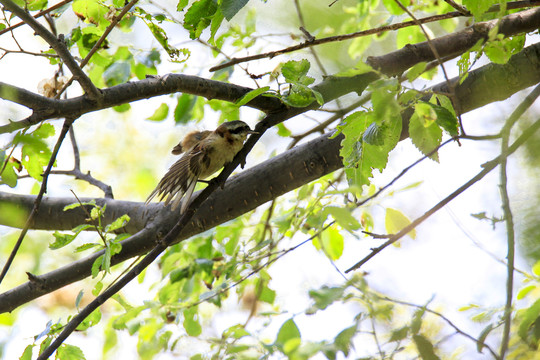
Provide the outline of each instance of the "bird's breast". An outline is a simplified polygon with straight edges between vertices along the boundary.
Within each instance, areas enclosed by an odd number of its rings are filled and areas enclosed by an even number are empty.
[[[207,152],[205,156],[207,161],[208,166],[201,172],[200,178],[204,179],[204,178],[208,177],[219,170],[225,165],[233,160],[234,157],[237,153],[243,146],[243,142],[229,142],[224,139],[220,139],[207,148]]]

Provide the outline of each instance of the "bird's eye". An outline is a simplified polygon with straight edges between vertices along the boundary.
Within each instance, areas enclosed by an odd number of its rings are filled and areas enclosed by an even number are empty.
[[[248,127],[239,127],[235,128],[231,130],[230,129],[230,133],[234,134],[238,134],[243,133],[248,131]]]

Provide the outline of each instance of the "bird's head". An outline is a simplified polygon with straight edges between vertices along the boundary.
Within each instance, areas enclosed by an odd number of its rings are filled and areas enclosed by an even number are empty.
[[[228,139],[232,141],[242,141],[242,142],[246,139],[248,134],[257,134],[257,132],[251,130],[249,126],[245,122],[238,120],[233,120],[235,121],[226,122],[221,125],[214,131],[219,135]]]

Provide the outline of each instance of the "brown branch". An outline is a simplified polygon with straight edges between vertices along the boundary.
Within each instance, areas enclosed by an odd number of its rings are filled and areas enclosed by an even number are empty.
[[[16,121],[0,126],[0,134],[13,131],[33,125],[47,119],[62,117],[75,114],[79,116],[83,114],[151,97],[179,92],[201,96],[211,99],[217,99],[234,102],[253,89],[236,85],[213,80],[209,80],[194,76],[175,74],[170,74],[163,76],[152,76],[142,80],[129,82],[101,90],[103,95],[103,100],[99,103],[91,101],[85,96],[81,96],[64,100],[52,99],[35,94],[24,89],[0,82],[0,97],[28,107],[35,111],[25,120]],[[272,97],[259,96],[245,105],[266,112],[280,111],[284,106],[279,99]]]
[[[359,37],[377,34],[383,32],[397,30],[403,28],[417,25],[417,21],[408,21],[400,23],[388,25],[349,34],[333,36],[305,42],[279,50],[269,52],[240,58],[234,58],[230,61],[213,67],[209,71],[215,71],[241,63],[266,58],[272,59],[276,56],[300,50],[306,48],[332,42],[343,41]],[[462,16],[464,15],[458,11],[439,15],[430,16],[418,19],[419,23],[424,24]],[[535,0],[531,1],[518,1],[507,4],[507,9],[516,9],[526,7],[540,6],[540,0]],[[498,11],[500,6],[494,5],[487,11],[491,12]],[[499,20],[493,20],[485,23],[492,23],[492,28]],[[487,35],[487,31],[480,37],[485,38]],[[532,31],[535,29],[533,25],[528,31]],[[506,34],[502,31],[500,32],[508,36],[513,34]],[[473,43],[466,48],[470,48],[475,43]],[[483,23],[479,23],[472,26],[475,26]],[[466,30],[473,27],[469,27],[461,32]]]
[[[452,0],[443,0],[447,3],[452,7],[465,16],[471,16],[471,13],[464,7],[456,3]]]

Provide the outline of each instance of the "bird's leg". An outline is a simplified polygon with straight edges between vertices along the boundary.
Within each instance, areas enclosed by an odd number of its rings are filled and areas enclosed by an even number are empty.
[[[211,180],[210,181],[206,180],[198,179],[197,181],[202,183],[209,184],[210,184]]]

